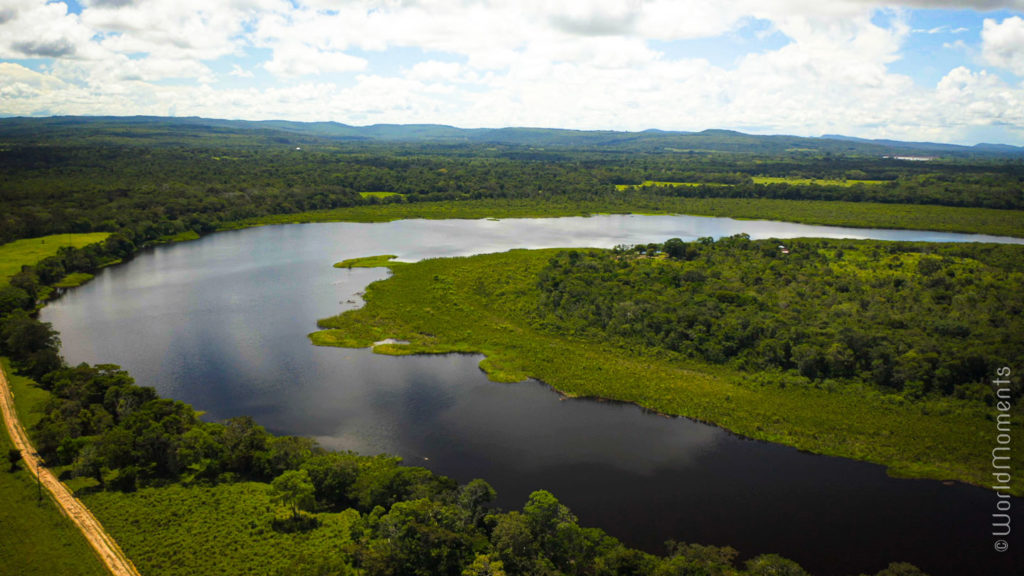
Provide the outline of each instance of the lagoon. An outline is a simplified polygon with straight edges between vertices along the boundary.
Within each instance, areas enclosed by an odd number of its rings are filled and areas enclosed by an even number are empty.
[[[660,553],[667,539],[737,547],[745,558],[770,551],[792,558],[816,574],[874,573],[893,561],[909,561],[933,574],[1011,573],[1010,567],[1024,565],[1024,549],[995,554],[988,531],[995,493],[974,487],[930,481],[889,479],[881,466],[803,453],[787,447],[743,439],[714,426],[647,413],[636,406],[589,400],[566,400],[542,383],[495,384],[477,368],[480,356],[387,357],[360,350],[313,347],[306,337],[319,319],[359,305],[358,295],[369,282],[386,277],[385,269],[334,269],[334,261],[388,252],[406,261],[500,251],[513,248],[598,247],[746,233],[754,238],[837,237],[927,241],[995,241],[1024,243],[1024,239],[898,230],[872,230],[684,216],[613,216],[528,220],[412,220],[375,224],[335,223],[274,226],[219,233],[195,241],[146,250],[124,265],[104,270],[87,285],[68,291],[41,312],[59,330],[68,362],[118,363],[129,370],[140,384],[154,386],[161,395],[189,402],[214,420],[249,414],[273,432],[315,437],[324,446],[368,453],[388,452],[464,482],[480,476],[497,488],[501,506],[520,507],[533,489],[549,489],[588,525],[598,526],[629,544]]]

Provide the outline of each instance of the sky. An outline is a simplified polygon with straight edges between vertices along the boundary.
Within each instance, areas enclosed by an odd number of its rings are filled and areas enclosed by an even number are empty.
[[[355,125],[433,123],[468,128],[518,126],[614,130],[678,130],[731,129],[755,134],[842,135],[969,144],[988,142],[1024,145],[1024,0],[901,0],[558,0],[0,0],[0,116],[105,115],[197,116],[226,119],[332,121]]]

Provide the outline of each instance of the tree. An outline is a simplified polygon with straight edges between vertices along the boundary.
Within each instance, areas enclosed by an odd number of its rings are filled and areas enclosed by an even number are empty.
[[[5,315],[17,309],[26,309],[31,307],[33,303],[33,299],[26,291],[21,288],[9,284],[0,287],[0,315]]]
[[[271,436],[267,443],[269,451],[269,462],[273,474],[278,474],[287,470],[298,469],[312,454],[316,448],[316,443],[313,439],[294,436]]]
[[[554,535],[559,525],[566,523],[575,523],[576,519],[566,506],[562,505],[549,491],[540,490],[532,493],[523,508],[523,512],[533,535],[540,540]]]
[[[459,489],[458,504],[465,514],[465,522],[467,526],[477,526],[481,524],[487,512],[487,505],[494,501],[497,495],[496,491],[485,481],[481,479],[474,479]]]
[[[315,490],[307,470],[290,470],[283,473],[271,482],[271,495],[274,500],[290,507],[294,518],[298,518],[301,510],[310,510],[315,504]]]
[[[809,576],[805,570],[795,562],[774,554],[764,554],[756,557],[746,562],[746,567],[749,573],[753,576]]]
[[[10,465],[10,471],[13,472],[17,470],[17,466],[18,462],[22,460],[22,456],[21,451],[15,448],[11,448],[8,452],[8,458]]]
[[[478,554],[471,565],[463,570],[462,576],[505,576],[504,566],[501,560],[491,559],[487,554]]]
[[[683,259],[686,254],[686,243],[679,238],[673,238],[665,241],[663,248],[664,252],[669,256],[676,259]]]
[[[60,343],[57,333],[50,323],[43,323],[29,316],[26,311],[18,309],[13,311],[0,322],[0,351],[10,356],[16,363],[23,374],[37,380],[47,373],[60,367],[62,363],[58,351]]]
[[[95,444],[88,444],[79,451],[75,467],[75,475],[82,477],[91,477],[97,480],[100,486],[104,485],[103,469],[105,464],[105,460],[101,452]]]
[[[539,560],[540,551],[531,532],[527,518],[521,513],[517,511],[512,511],[507,513],[494,516],[494,526],[491,536],[491,541],[496,552],[506,568],[514,574],[522,574],[536,572],[535,567]]]
[[[350,452],[341,453],[335,452],[329,452],[311,457],[302,464],[301,468],[308,472],[314,486],[317,500],[323,505],[334,507],[344,507],[350,504],[348,496],[348,491],[357,478],[360,456]]]
[[[270,435],[249,416],[234,417],[226,421],[223,441],[227,451],[227,466],[229,470],[244,475],[260,475],[267,455],[267,445]]]

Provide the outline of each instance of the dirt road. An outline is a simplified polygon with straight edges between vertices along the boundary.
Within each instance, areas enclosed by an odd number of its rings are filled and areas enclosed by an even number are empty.
[[[81,531],[102,561],[114,576],[140,576],[137,570],[118,545],[86,507],[46,468],[40,467],[40,460],[32,446],[25,431],[17,417],[13,400],[13,395],[2,369],[0,369],[0,408],[6,428],[16,448],[21,450],[24,464],[31,473],[38,476],[42,484],[50,493],[65,515],[69,517]]]

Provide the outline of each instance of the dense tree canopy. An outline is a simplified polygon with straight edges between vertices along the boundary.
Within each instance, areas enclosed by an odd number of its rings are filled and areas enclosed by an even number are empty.
[[[213,138],[197,139],[196,145],[137,142],[97,144],[86,137],[63,142],[10,141],[0,153],[0,242],[55,233],[98,231],[118,232],[123,240],[139,244],[187,231],[205,234],[222,224],[246,218],[380,202],[412,202],[490,198],[550,198],[577,199],[629,195],[832,200],[1024,209],[1024,165],[1009,159],[937,160],[923,164],[876,157],[807,154],[767,155],[749,152],[648,150],[631,152],[564,147],[542,149],[520,146],[410,144],[324,143],[306,150],[266,143],[243,146]],[[640,191],[623,186],[650,183]],[[362,195],[380,192],[394,193],[388,197]]]
[[[714,241],[708,238],[688,243],[673,238],[662,245],[622,247],[614,251],[566,251],[555,257],[540,275],[539,321],[553,330],[615,339],[628,347],[666,349],[708,362],[730,365],[751,372],[790,371],[810,380],[860,380],[916,398],[930,394],[992,398],[986,382],[999,366],[1024,362],[1020,336],[1024,333],[1024,292],[1020,291],[1024,275],[1018,246],[937,245],[808,239],[751,241],[745,234]]]

